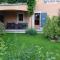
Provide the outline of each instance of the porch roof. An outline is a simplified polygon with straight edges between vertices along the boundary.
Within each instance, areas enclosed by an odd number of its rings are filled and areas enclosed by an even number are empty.
[[[0,4],[0,11],[12,10],[18,10],[23,11],[27,11],[27,4]]]

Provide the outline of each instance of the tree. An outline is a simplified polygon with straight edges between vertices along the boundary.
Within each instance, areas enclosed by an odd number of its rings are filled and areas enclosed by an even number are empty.
[[[57,16],[53,16],[52,18],[47,17],[46,23],[43,29],[44,35],[54,40],[57,40],[58,38],[59,33],[60,29],[59,31],[60,28],[58,26],[58,17]]]
[[[16,0],[10,0],[6,1],[9,3],[16,3]]]

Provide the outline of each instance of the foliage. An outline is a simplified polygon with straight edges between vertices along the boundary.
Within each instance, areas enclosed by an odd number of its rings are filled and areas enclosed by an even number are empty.
[[[60,16],[58,16],[58,25],[60,28]]]
[[[52,25],[50,23],[51,21],[49,17],[46,18],[46,23],[43,29],[44,35],[48,37],[50,33],[50,31],[48,30],[50,30],[49,26]]]
[[[3,23],[1,21],[0,24],[0,34],[4,34],[5,32],[5,27]]]
[[[57,39],[58,37],[59,28],[58,25],[58,17],[56,16],[54,16],[50,19],[51,18],[47,17],[46,23],[43,29],[45,36],[47,36],[53,39]]]
[[[8,40],[6,42],[8,48],[7,48],[8,53],[7,53],[6,57],[4,58],[4,60],[60,60],[60,43],[52,43],[50,41],[48,41],[49,39],[45,38],[43,34],[37,34],[36,36],[30,36],[30,35],[26,35],[26,34],[19,34],[19,33],[18,34],[15,34],[15,33],[13,34],[14,33],[6,34],[5,38],[3,39]],[[6,59],[5,59],[6,58]]]
[[[26,30],[26,34],[32,35],[36,35],[37,33],[37,31],[36,30],[32,28],[33,29],[30,29]]]
[[[3,58],[6,54],[6,50],[7,48],[3,39],[3,38],[0,37],[0,59],[3,60]]]
[[[7,3],[16,3],[16,0],[8,0]]]
[[[27,0],[28,10],[28,14],[31,15],[34,13],[34,10],[36,2],[35,0]]]
[[[17,0],[18,4],[19,2],[22,3],[26,3],[28,1],[26,0]]]
[[[58,26],[57,31],[58,29],[58,34],[60,37],[60,16],[58,16],[58,23],[57,21]]]
[[[36,46],[32,46],[34,47],[28,48],[25,52],[24,50],[20,57],[21,60],[56,60],[56,54],[52,53],[54,52],[49,52],[47,49],[46,51],[44,47]],[[45,51],[44,52],[44,50],[45,50]]]
[[[4,2],[2,1],[4,0],[0,0],[0,3]]]

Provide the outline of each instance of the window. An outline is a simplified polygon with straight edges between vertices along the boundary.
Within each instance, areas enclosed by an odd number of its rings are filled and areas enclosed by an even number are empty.
[[[44,3],[57,3],[55,2],[60,3],[60,0],[44,0]]]
[[[35,25],[40,25],[40,13],[35,13]]]
[[[41,27],[43,27],[45,25],[46,21],[47,13],[41,13]]]
[[[23,21],[23,14],[18,14],[19,21]]]
[[[35,13],[35,17],[34,15],[35,20],[34,24],[36,25],[40,25],[40,27],[43,27],[45,25],[46,21],[47,13],[43,12],[41,13]]]

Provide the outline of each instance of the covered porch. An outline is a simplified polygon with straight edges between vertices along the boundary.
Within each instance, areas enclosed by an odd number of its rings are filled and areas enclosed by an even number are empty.
[[[28,11],[13,10],[3,10],[5,11],[0,11],[0,20],[3,24],[4,23],[6,30],[7,31],[17,31],[15,30],[20,31],[21,30],[22,31],[26,30],[28,27],[28,16],[26,12]]]

